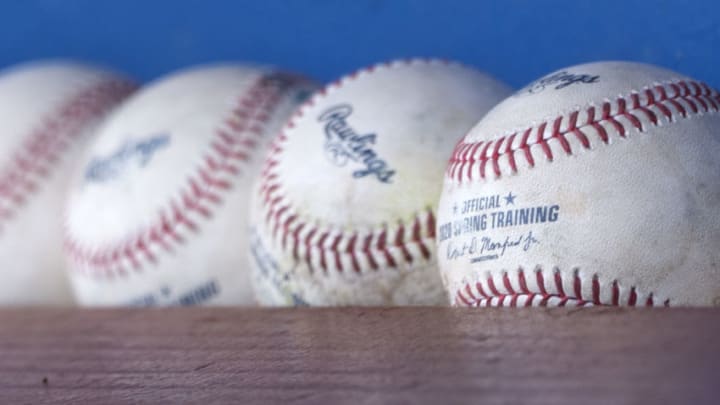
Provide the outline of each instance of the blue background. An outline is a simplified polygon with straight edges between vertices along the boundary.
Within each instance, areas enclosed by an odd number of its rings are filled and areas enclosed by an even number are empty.
[[[145,81],[187,65],[220,60],[243,60],[269,63],[305,73],[320,80],[330,80],[364,65],[397,57],[430,56],[456,59],[477,66],[517,87],[555,69],[582,62],[609,59],[637,60],[662,65],[720,87],[720,1],[641,0],[555,1],[505,0],[490,1],[352,0],[174,1],[6,0],[0,7],[0,65],[5,66],[25,60],[50,57],[72,57],[109,64]]]

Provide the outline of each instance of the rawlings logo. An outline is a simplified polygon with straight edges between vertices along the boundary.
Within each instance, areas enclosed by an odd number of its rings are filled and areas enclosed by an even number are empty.
[[[532,93],[530,94],[538,93],[544,90],[549,86],[554,86],[554,90],[559,90],[577,83],[582,83],[589,84],[598,82],[600,77],[599,75],[579,74],[575,74],[564,71],[560,71],[530,84],[526,89],[527,93]]]
[[[382,183],[390,183],[395,171],[390,169],[385,161],[379,158],[373,147],[376,142],[377,134],[360,134],[350,127],[346,120],[353,112],[352,106],[345,104],[341,104],[328,109],[318,117],[318,121],[325,124],[324,130],[326,138],[324,148],[329,160],[334,164],[341,167],[346,165],[350,161],[361,163],[365,165],[364,169],[354,171],[352,176],[358,178],[374,174]]]
[[[121,170],[131,161],[135,161],[138,167],[144,167],[148,164],[152,157],[158,150],[167,146],[170,142],[170,135],[163,134],[150,137],[148,139],[135,142],[127,141],[114,153],[108,157],[102,158],[96,158],[91,161],[86,170],[85,175],[86,180],[92,182],[104,182],[115,178],[119,175]]]

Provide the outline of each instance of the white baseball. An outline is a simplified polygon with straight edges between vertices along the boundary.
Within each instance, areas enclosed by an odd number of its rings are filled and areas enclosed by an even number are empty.
[[[544,76],[499,104],[478,123],[456,148],[448,166],[438,216],[438,250],[440,265],[450,299],[458,306],[514,306],[613,305],[646,306],[709,305],[720,303],[720,206],[720,94],[703,83],[657,67],[627,62],[603,62],[575,66]]]
[[[3,134],[0,138],[0,263],[2,267],[2,281],[0,285],[0,305],[68,305],[73,303],[72,294],[63,268],[62,239],[62,209],[64,194],[72,168],[100,119],[134,89],[134,85],[126,78],[111,72],[83,64],[65,61],[46,61],[19,65],[0,73],[0,128]]]
[[[413,60],[392,62],[362,70],[328,86],[298,110],[272,146],[255,192],[252,207],[251,249],[253,254],[253,280],[259,302],[269,305],[350,305],[439,304],[445,301],[435,256],[435,204],[439,196],[444,167],[455,143],[484,113],[509,93],[509,88],[473,69],[442,61]]]
[[[249,305],[254,302],[247,269],[246,229],[250,181],[259,169],[262,155],[272,137],[294,110],[316,86],[304,79],[268,68],[233,64],[226,64],[193,69],[174,74],[150,85],[131,98],[106,121],[82,162],[69,193],[66,214],[65,248],[76,298],[84,305]]]

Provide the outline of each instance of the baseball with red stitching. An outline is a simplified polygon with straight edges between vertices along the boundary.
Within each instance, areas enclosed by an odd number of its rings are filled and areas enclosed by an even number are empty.
[[[655,66],[623,62],[600,62],[570,67],[543,77],[506,99],[486,115],[455,148],[447,168],[438,216],[438,252],[441,271],[451,301],[460,306],[575,306],[598,305],[646,306],[703,306],[720,304],[720,93],[701,82]]]
[[[108,119],[82,161],[69,193],[65,218],[65,250],[75,293],[80,303],[86,305],[130,305],[153,306],[182,305],[252,305],[254,301],[247,268],[247,204],[251,180],[259,171],[262,155],[274,135],[295,109],[317,86],[304,78],[265,67],[236,64],[218,64],[178,72],[149,85],[130,99]]]
[[[452,62],[417,59],[387,63],[364,69],[343,78],[320,91],[298,110],[271,147],[253,197],[251,220],[251,245],[254,286],[260,302],[267,305],[345,305],[440,304],[445,300],[435,257],[435,204],[439,195],[444,167],[454,144],[483,114],[510,92],[506,86],[478,71]]]
[[[71,61],[43,61],[13,67],[0,73],[0,110],[2,134],[0,152],[0,259],[2,266],[2,282],[0,286],[0,305],[69,305],[73,303],[72,293],[63,268],[62,235],[62,203],[72,167],[102,118],[134,90],[135,86],[127,77],[104,69]]]

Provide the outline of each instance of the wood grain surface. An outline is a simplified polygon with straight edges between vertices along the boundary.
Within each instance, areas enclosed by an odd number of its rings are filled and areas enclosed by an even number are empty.
[[[252,309],[176,308],[149,310],[85,310],[13,309],[0,311],[0,404],[30,403],[197,403],[285,403],[370,404],[381,403],[442,404],[462,403],[499,404],[720,404],[720,309],[497,309],[475,310],[441,308],[335,309]]]

